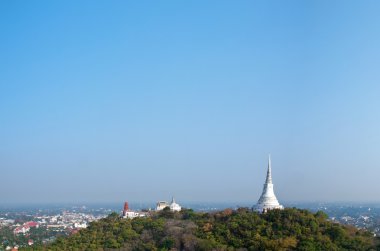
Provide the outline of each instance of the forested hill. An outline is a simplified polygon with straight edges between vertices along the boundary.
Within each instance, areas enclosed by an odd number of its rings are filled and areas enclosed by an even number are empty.
[[[359,230],[350,226],[343,226],[329,221],[323,212],[312,213],[306,210],[295,209],[273,210],[261,215],[246,208],[236,210],[227,209],[223,211],[212,213],[196,213],[191,210],[185,210],[175,213],[165,210],[145,218],[137,218],[132,220],[122,219],[115,213],[102,220],[91,223],[89,227],[67,238],[60,238],[48,246],[29,248],[24,250],[324,250],[380,250],[380,246],[376,243],[377,239],[373,238],[371,233]]]

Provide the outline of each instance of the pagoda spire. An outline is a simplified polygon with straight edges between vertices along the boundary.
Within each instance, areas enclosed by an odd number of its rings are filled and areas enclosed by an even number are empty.
[[[268,156],[268,166],[267,171],[266,182],[264,183],[268,184],[272,184],[272,175],[271,166],[271,162],[270,153]]]
[[[279,204],[279,203],[274,193],[274,186],[272,182],[272,176],[271,171],[272,173],[271,166],[271,159],[269,154],[268,159],[268,166],[266,178],[262,193],[257,203],[253,208],[255,210],[259,212],[266,212],[267,210],[276,209],[283,209],[283,206]]]
[[[174,196],[172,196],[172,201],[170,205],[170,210],[173,211],[181,211],[181,206],[175,202]]]

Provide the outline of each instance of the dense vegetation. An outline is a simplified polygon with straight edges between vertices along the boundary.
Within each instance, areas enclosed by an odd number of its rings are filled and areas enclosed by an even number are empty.
[[[115,213],[102,220],[91,223],[89,227],[67,238],[60,238],[48,246],[34,247],[34,250],[380,250],[380,246],[376,246],[375,240],[369,232],[360,231],[353,227],[340,225],[327,220],[327,216],[322,212],[312,213],[306,210],[293,209],[273,210],[263,214],[259,214],[248,209],[243,208],[236,210],[227,209],[221,212],[209,213],[196,213],[191,210],[184,210],[176,214],[166,209],[159,213],[154,213],[151,217],[137,218],[132,220],[122,219]]]
[[[41,227],[37,228],[33,227],[30,230],[26,235],[20,234],[15,235],[10,227],[1,227],[0,225],[0,250],[4,250],[6,246],[13,246],[17,243],[19,245],[23,246],[27,246],[28,240],[30,239],[34,240],[34,244],[41,245],[42,243],[41,239],[49,239],[49,238],[53,239],[54,236],[57,236],[57,233],[50,230],[45,227]]]

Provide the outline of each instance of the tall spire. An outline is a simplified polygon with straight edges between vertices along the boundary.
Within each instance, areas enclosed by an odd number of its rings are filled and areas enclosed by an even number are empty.
[[[181,206],[175,202],[174,196],[172,196],[172,201],[170,205],[170,210],[173,211],[181,211]]]
[[[268,167],[267,171],[266,182],[264,183],[268,184],[272,184],[272,180],[271,167],[271,162],[270,153],[268,156]]]
[[[265,184],[264,184],[262,193],[257,203],[253,208],[259,212],[266,212],[267,210],[276,209],[283,209],[283,206],[279,204],[279,203],[274,193],[271,171],[271,159],[269,154],[268,161],[268,166],[266,179]]]

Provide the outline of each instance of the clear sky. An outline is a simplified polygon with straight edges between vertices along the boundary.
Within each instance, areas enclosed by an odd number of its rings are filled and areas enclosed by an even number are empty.
[[[156,201],[176,197],[178,201],[237,201],[257,203],[265,178],[267,154],[271,153],[275,191],[279,201],[380,201],[380,1],[296,1],[202,1],[0,1],[0,204],[6,203]]]

